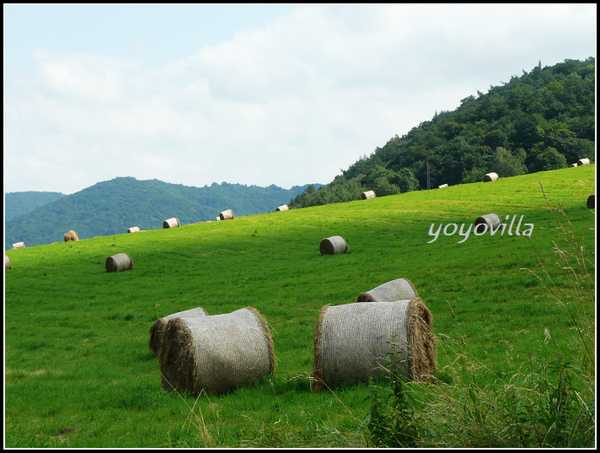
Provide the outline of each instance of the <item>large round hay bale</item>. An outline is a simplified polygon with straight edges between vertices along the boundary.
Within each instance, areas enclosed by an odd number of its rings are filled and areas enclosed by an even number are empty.
[[[22,240],[21,242],[13,243],[13,249],[20,248],[25,248],[25,244]]]
[[[499,178],[498,174],[494,172],[491,172],[484,175],[483,182],[497,181]]]
[[[448,184],[442,184],[437,187],[439,188],[447,188],[448,186]]]
[[[331,255],[341,253],[345,253],[349,250],[349,246],[347,245],[346,241],[343,237],[339,236],[333,236],[328,238],[321,240],[319,247],[321,255]]]
[[[139,231],[141,231],[139,227],[135,226],[133,227],[128,228],[127,233],[141,232]]]
[[[493,229],[497,229],[501,224],[501,220],[498,215],[494,213],[490,213],[479,217],[475,220],[475,227],[480,224],[487,224],[489,230]]]
[[[590,159],[588,158],[582,158],[577,161],[577,166],[588,165],[591,163]]]
[[[375,193],[373,190],[369,190],[361,193],[361,198],[362,200],[371,199],[375,198]]]
[[[9,257],[5,254],[5,269],[12,269],[11,261]]]
[[[174,218],[170,218],[163,221],[163,227],[164,229],[169,228],[173,228],[178,227],[180,226],[180,222],[178,218],[172,217]]]
[[[275,359],[272,339],[267,323],[257,310],[250,306],[227,314],[192,318],[173,318],[167,324],[159,351],[159,357],[162,379],[161,386],[169,390],[186,391],[196,394],[202,391],[219,394],[240,386],[249,386],[262,379],[275,370]]]
[[[320,391],[327,387],[331,388],[346,382],[366,382],[387,375],[389,371],[386,367],[389,357],[404,375],[405,379],[422,382],[431,380],[434,376],[436,368],[435,359],[435,342],[432,331],[432,314],[419,297],[411,300],[365,303],[361,302],[335,306],[326,305],[322,308],[317,321],[313,345],[314,353],[313,371],[311,377],[311,387],[313,391]]]
[[[63,235],[64,242],[75,241],[79,241],[79,238],[77,234],[74,230],[70,230],[66,233]]]
[[[154,322],[150,328],[150,335],[149,346],[154,355],[158,355],[158,351],[168,322],[172,319],[180,317],[183,318],[192,318],[206,316],[208,315],[205,309],[201,307],[191,309],[174,313],[158,319]]]
[[[357,298],[357,302],[386,302],[402,300],[410,300],[418,296],[417,292],[413,284],[410,280],[404,278],[400,278],[388,282],[366,292],[360,293]]]
[[[232,210],[230,209],[220,212],[219,216],[220,220],[234,219],[234,214]]]
[[[595,207],[595,194],[591,194],[587,199],[586,206],[590,209],[594,209]]]
[[[128,270],[132,270],[134,267],[131,257],[125,253],[121,253],[114,255],[107,258],[105,263],[106,271],[109,272],[119,272]]]
[[[276,210],[277,211],[285,211],[289,210],[289,206],[287,204],[283,204],[283,205],[277,207]]]

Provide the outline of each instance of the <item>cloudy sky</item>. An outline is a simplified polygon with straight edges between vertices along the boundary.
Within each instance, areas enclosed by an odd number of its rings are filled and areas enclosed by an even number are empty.
[[[242,4],[50,5],[4,4],[4,192],[53,191],[70,194],[121,175],[198,187],[223,182],[288,188],[309,183],[327,183],[361,157],[369,155],[395,135],[402,136],[440,111],[457,109],[461,99],[531,71],[536,65],[551,66],[566,59],[596,57],[596,4],[533,4]]]

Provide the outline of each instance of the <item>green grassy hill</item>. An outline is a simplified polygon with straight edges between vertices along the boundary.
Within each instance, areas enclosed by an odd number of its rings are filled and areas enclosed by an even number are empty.
[[[526,422],[519,411],[507,425],[498,422],[497,388],[514,389],[500,400],[508,404],[519,389],[516,379],[561,353],[579,355],[573,319],[565,315],[565,308],[582,306],[594,313],[594,296],[585,285],[594,284],[595,211],[585,207],[588,196],[595,192],[595,165],[591,165],[439,189],[237,218],[229,220],[8,250],[13,269],[5,270],[5,446],[10,448],[255,447],[363,447],[372,444],[367,430],[373,390],[385,392],[384,384],[349,385],[320,393],[311,393],[308,377],[312,369],[312,340],[319,311],[323,305],[353,303],[359,293],[400,277],[410,279],[433,315],[440,383],[410,385],[421,399],[422,424],[429,420],[448,431],[440,436],[426,431],[419,446],[495,446],[504,435],[518,443],[519,436],[506,435]],[[158,317],[201,305],[212,316],[252,306],[269,322],[278,364],[274,374],[253,388],[240,388],[224,396],[189,396],[162,390],[158,362],[148,348],[149,328]],[[441,234],[433,243],[429,232],[444,224],[471,225],[479,215],[494,213],[532,226],[530,237],[510,233],[462,237]],[[585,246],[587,272],[577,268],[579,287],[572,286],[560,258],[580,251]],[[346,238],[349,253],[323,256],[318,252],[321,239],[337,234]],[[130,272],[106,273],[104,266],[106,258],[118,253],[128,253],[136,266]],[[440,409],[445,397],[456,393],[460,403],[449,405],[453,410],[468,407],[459,418]],[[589,398],[589,389],[579,380],[572,382],[582,398]],[[576,239],[576,247],[567,241],[571,236],[558,229],[555,214]],[[477,428],[484,434],[480,444],[463,430]],[[563,209],[568,222],[546,204]],[[456,431],[461,443],[450,444]]]

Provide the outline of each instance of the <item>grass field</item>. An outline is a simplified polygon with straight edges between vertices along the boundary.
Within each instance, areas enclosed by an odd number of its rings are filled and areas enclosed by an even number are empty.
[[[311,392],[308,378],[312,370],[312,340],[318,312],[323,305],[355,302],[357,294],[399,277],[410,279],[433,314],[438,369],[446,384],[459,367],[482,389],[491,379],[510,380],[521,367],[576,348],[573,322],[565,314],[565,305],[581,303],[594,313],[594,296],[582,299],[581,288],[573,287],[555,249],[564,250],[570,245],[547,206],[561,207],[568,220],[560,219],[588,256],[589,281],[595,279],[595,211],[586,207],[587,196],[595,192],[595,164],[549,172],[365,200],[237,218],[225,221],[184,225],[178,228],[154,230],[5,251],[14,267],[5,271],[5,447],[13,448],[298,447],[372,447],[366,428],[374,383],[348,385],[320,393]],[[212,316],[252,306],[269,322],[278,364],[274,373],[255,387],[241,388],[222,396],[177,394],[160,388],[160,366],[148,347],[150,325],[159,317],[201,305]],[[516,216],[512,232],[476,236],[440,235],[433,243],[429,232],[444,224],[471,225],[478,216],[493,212],[509,222]],[[346,238],[349,253],[323,256],[318,252],[321,239],[337,234]],[[120,273],[106,273],[105,258],[118,253],[130,254],[135,269]],[[436,384],[413,386],[423,399],[433,394]],[[532,225],[529,237],[515,234],[516,224],[522,215],[522,227]],[[551,292],[561,292],[564,303],[557,303]]]

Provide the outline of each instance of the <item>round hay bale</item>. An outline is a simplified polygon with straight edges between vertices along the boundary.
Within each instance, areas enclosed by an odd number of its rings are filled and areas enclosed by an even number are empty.
[[[404,278],[400,278],[388,282],[366,292],[359,294],[357,298],[357,302],[386,302],[402,300],[410,300],[419,296],[413,284],[410,280]]]
[[[490,213],[479,217],[475,220],[475,227],[479,224],[486,224],[488,225],[488,229],[497,229],[501,224],[501,220],[498,215],[494,213]]]
[[[114,255],[107,258],[105,263],[106,271],[109,272],[119,272],[128,270],[132,270],[134,268],[133,263],[131,258],[128,254],[124,253],[121,253]]]
[[[595,194],[591,194],[587,199],[586,206],[587,204],[587,208],[592,209],[596,208],[595,207]]]
[[[448,186],[448,184],[441,184],[443,185],[439,185],[438,188],[447,188]]]
[[[331,255],[341,253],[345,253],[350,249],[346,242],[344,238],[340,236],[333,236],[328,238],[321,240],[319,247],[321,255]]]
[[[311,390],[318,392],[327,387],[331,388],[346,382],[364,382],[385,376],[389,371],[385,368],[388,362],[388,356],[399,368],[406,379],[421,382],[432,380],[436,371],[435,356],[435,341],[432,331],[432,314],[419,297],[409,300],[386,302],[356,303],[334,306],[327,305],[322,308],[317,321],[313,345],[314,352],[313,371],[311,375]]]
[[[180,222],[178,218],[172,217],[174,218],[167,219],[163,221],[163,228],[173,228],[178,227],[180,226]]]
[[[497,181],[499,178],[498,174],[494,172],[491,172],[484,175],[483,182]]]
[[[12,269],[12,267],[11,262],[9,257],[5,254],[5,269]]]
[[[139,231],[141,231],[139,227],[135,226],[135,227],[128,228],[127,233],[141,232]]]
[[[14,243],[13,244],[13,249],[21,248],[25,248],[25,245],[23,241],[20,242]]]
[[[220,212],[219,216],[220,220],[222,220],[233,219],[234,217],[233,211],[230,209]]]
[[[577,166],[588,165],[591,163],[590,159],[588,158],[582,158],[577,161]]]
[[[161,344],[162,338],[168,322],[172,319],[180,317],[181,318],[194,318],[208,315],[205,309],[201,307],[195,308],[175,313],[157,319],[150,328],[150,334],[149,347],[156,357],[158,353]]]
[[[361,194],[361,199],[363,200],[367,199],[371,199],[375,198],[375,193],[373,190],[369,190],[362,193]]]
[[[247,307],[227,314],[192,318],[173,318],[167,324],[159,351],[159,357],[162,379],[161,386],[168,390],[186,391],[196,394],[202,391],[220,394],[240,386],[249,386],[262,379],[275,370],[275,359],[272,339],[266,322],[255,308]]]
[[[289,206],[287,204],[283,204],[283,205],[277,207],[276,210],[277,211],[285,211],[289,210]]]
[[[70,230],[66,233],[63,235],[64,242],[75,241],[79,241],[79,238],[77,234],[74,230]]]

